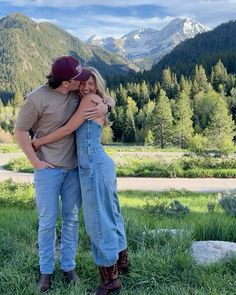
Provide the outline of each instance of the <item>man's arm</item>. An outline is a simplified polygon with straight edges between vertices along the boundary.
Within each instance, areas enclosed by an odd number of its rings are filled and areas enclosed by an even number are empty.
[[[98,101],[102,101],[101,97],[95,94],[88,94],[82,99],[78,109],[76,111],[67,123],[63,126],[44,136],[39,138],[34,138],[32,142],[33,146],[37,150],[43,145],[55,142],[72,133],[86,120],[83,114],[84,114],[85,110],[89,109],[89,108],[93,109],[94,103],[95,105],[94,100]]]
[[[38,169],[42,169],[48,167],[54,168],[54,166],[49,163],[45,161],[41,161],[37,156],[31,144],[31,142],[29,138],[28,133],[27,131],[21,130],[16,128],[15,131],[16,139],[20,146],[23,151],[27,157],[34,168]]]

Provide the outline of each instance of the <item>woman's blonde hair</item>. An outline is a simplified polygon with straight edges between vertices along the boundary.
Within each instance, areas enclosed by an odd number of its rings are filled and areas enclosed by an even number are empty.
[[[97,93],[103,100],[105,95],[106,83],[104,79],[103,79],[101,75],[98,71],[98,70],[93,67],[86,67],[91,73],[92,77],[96,80],[95,81],[97,89]]]
[[[91,76],[95,79],[95,83],[97,88],[97,90],[96,94],[100,96],[102,99],[103,103],[107,103],[105,96],[106,96],[106,83],[102,76],[101,75],[96,68],[89,66],[85,68],[87,69],[91,72]],[[111,125],[111,121],[110,123],[109,119],[107,115],[105,117],[105,125]]]

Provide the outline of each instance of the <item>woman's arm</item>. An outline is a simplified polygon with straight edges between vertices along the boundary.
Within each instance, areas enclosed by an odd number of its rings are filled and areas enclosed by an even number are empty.
[[[102,101],[101,97],[95,94],[87,94],[81,101],[78,109],[66,124],[58,129],[47,135],[39,138],[35,138],[32,142],[33,145],[36,150],[41,146],[47,144],[55,142],[72,133],[85,121],[83,114],[85,110],[86,109],[95,105],[94,100],[98,101],[98,100]]]

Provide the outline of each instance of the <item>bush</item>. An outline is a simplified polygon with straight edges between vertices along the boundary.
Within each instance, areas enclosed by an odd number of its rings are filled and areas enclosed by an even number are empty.
[[[234,151],[234,144],[232,140],[228,138],[226,138],[221,141],[223,142],[220,142],[218,146],[220,154],[221,155],[227,156],[233,153]]]
[[[189,139],[188,143],[189,147],[189,150],[197,155],[199,155],[204,154],[207,150],[208,143],[208,139],[204,136],[199,134],[197,134],[195,135]]]
[[[227,215],[236,216],[236,192],[235,192],[222,196],[222,197],[219,202],[219,204],[223,210],[224,210]]]
[[[189,212],[190,211],[188,207],[182,204],[177,200],[175,200],[168,204],[166,203],[160,203],[158,200],[155,205],[152,205],[148,203],[147,204],[145,207],[146,209],[149,213],[157,215],[157,217],[171,217],[178,218],[187,215]]]

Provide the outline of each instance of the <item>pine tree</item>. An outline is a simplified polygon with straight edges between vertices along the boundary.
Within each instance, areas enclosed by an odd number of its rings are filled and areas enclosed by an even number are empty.
[[[149,129],[145,138],[144,145],[147,146],[154,146],[155,137],[154,136],[152,131],[150,130]]]
[[[113,141],[113,132],[110,126],[107,125],[103,127],[103,130],[101,143],[104,144],[111,144]]]
[[[132,114],[128,111],[126,111],[125,124],[123,135],[123,138],[124,142],[129,143],[134,143],[136,139],[136,132],[134,120]]]
[[[177,94],[179,90],[179,86],[177,82],[177,79],[175,73],[172,73],[170,69],[171,68],[168,68],[163,70],[162,79],[161,87],[166,93],[169,98],[174,98]]]
[[[179,96],[177,100],[174,114],[175,120],[174,119],[175,125],[175,138],[178,144],[181,148],[186,148],[188,144],[188,141],[191,137],[193,133],[193,122],[192,120],[193,112],[190,105],[190,101],[189,98],[186,93],[182,91]]]
[[[148,102],[150,98],[149,90],[146,82],[144,80],[141,84],[140,89],[140,97],[138,107],[141,108],[147,103],[148,103]]]
[[[187,79],[182,75],[181,74],[180,83],[180,91],[184,91],[188,96],[190,94],[192,86],[191,81],[190,81]]]
[[[197,133],[201,132],[206,128],[209,123],[210,117],[217,104],[221,100],[221,96],[220,94],[213,90],[209,90],[208,92],[204,93],[205,92],[200,92],[194,96],[193,104],[194,110],[194,128]]]
[[[234,122],[232,119],[232,115],[230,115],[228,110],[227,105],[223,99],[221,99],[215,106],[214,110],[211,115],[210,118],[209,124],[205,131],[205,133],[209,141],[210,145],[210,147],[217,150],[221,152],[225,150],[227,154],[227,147],[224,145],[228,145],[228,146],[231,151],[232,148],[233,138],[235,134],[235,127]]]
[[[153,112],[152,119],[152,124],[151,124],[153,132],[155,136],[155,140],[156,144],[160,146],[162,148],[164,148],[170,145],[172,141],[173,127],[173,118],[172,116],[170,102],[164,90],[161,90],[157,100],[157,102]]]
[[[112,123],[112,125],[111,127],[114,135],[113,138],[115,142],[120,141],[122,140],[123,134],[123,130],[125,126],[124,124],[125,116],[124,110],[123,107],[119,106],[120,107],[113,108],[109,118]]]
[[[211,74],[211,82],[215,90],[220,92],[221,91],[225,89],[226,83],[228,79],[227,71],[220,59],[215,66],[213,66]]]
[[[205,92],[207,92],[209,89],[209,83],[206,75],[205,70],[202,65],[196,65],[195,68],[195,72],[193,80],[192,94],[194,95],[202,91]]]

